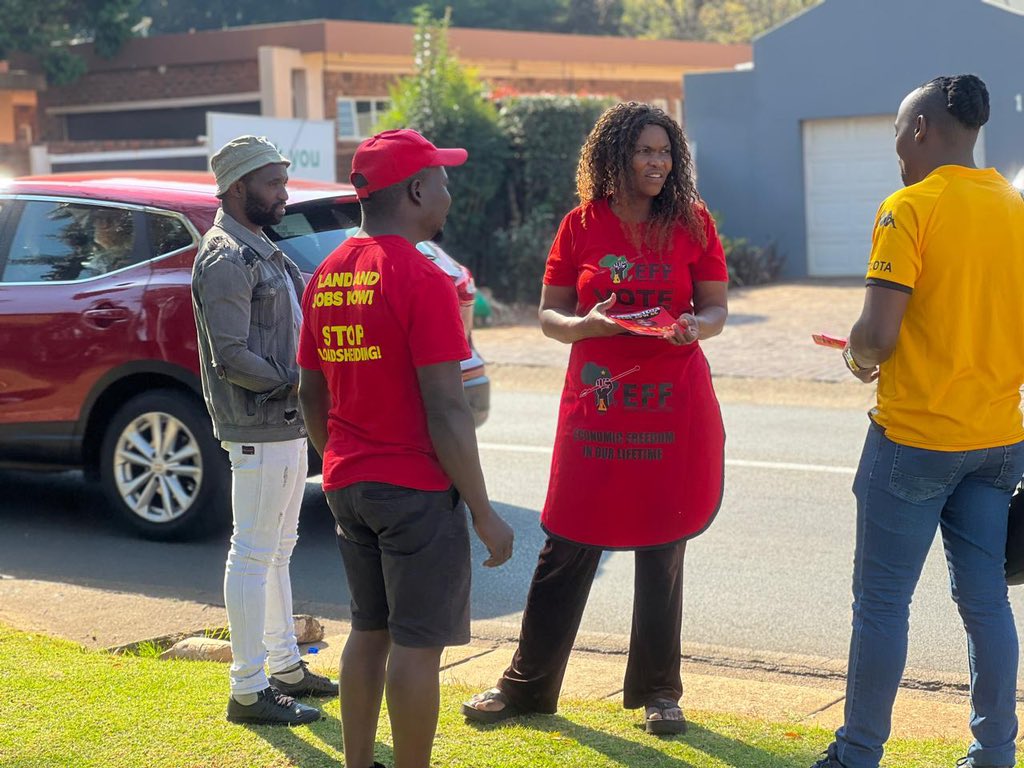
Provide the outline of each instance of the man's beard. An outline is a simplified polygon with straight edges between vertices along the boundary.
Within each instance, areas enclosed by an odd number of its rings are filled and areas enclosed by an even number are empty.
[[[443,225],[430,240],[435,243],[439,244],[443,241],[444,237],[444,230]]]
[[[261,206],[255,198],[247,196],[244,205],[244,210],[249,221],[256,225],[261,227],[275,225],[280,223],[281,219],[276,212],[278,204],[274,203],[267,207]]]

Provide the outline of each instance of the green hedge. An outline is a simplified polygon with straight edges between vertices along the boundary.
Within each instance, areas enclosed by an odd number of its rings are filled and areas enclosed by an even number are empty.
[[[538,299],[546,256],[562,216],[577,204],[575,176],[581,147],[600,114],[613,102],[604,98],[555,95],[540,95],[509,98],[503,102],[499,111],[499,124],[509,144],[510,156],[507,166],[504,224],[494,233],[491,260],[481,281],[492,287],[498,297],[507,301],[534,302]]]

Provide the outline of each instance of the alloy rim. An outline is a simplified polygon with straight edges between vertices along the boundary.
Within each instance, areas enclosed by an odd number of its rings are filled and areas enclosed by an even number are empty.
[[[139,416],[127,424],[117,440],[114,459],[114,478],[119,493],[125,505],[135,514],[147,522],[158,524],[166,524],[179,518],[191,508],[200,490],[203,476],[202,457],[195,437],[185,424],[174,416],[161,412],[149,412]]]

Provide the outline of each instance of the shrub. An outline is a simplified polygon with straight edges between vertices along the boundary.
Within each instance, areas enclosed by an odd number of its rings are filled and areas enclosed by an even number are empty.
[[[553,95],[538,95],[504,99],[499,114],[499,123],[508,141],[511,153],[506,179],[506,226],[495,233],[492,257],[485,276],[497,295],[504,300],[537,302],[546,257],[561,217],[577,204],[575,174],[582,145],[598,117],[612,101],[603,98]]]
[[[613,101],[604,98],[554,95],[537,95],[510,98],[503,102],[499,114],[499,122],[511,148],[510,181],[514,186],[514,202],[519,211],[511,210],[512,224],[518,224],[517,216],[524,218],[534,209],[546,208],[553,212],[566,212],[576,204],[575,174],[582,145],[598,117]]]
[[[779,254],[774,242],[763,246],[756,246],[741,238],[735,239],[722,236],[721,238],[726,257],[730,285],[737,287],[753,286],[772,282],[777,278],[785,259]]]
[[[559,219],[549,208],[539,208],[531,211],[521,223],[496,232],[494,237],[493,264],[491,286],[497,296],[506,301],[516,302],[537,303],[539,297],[546,259]]]

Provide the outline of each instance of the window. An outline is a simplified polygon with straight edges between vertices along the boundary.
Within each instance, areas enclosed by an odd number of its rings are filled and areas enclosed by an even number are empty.
[[[134,218],[132,212],[126,209],[61,202],[31,202],[25,202],[11,245],[0,282],[37,282],[82,280],[122,269],[140,261],[134,235]]]
[[[190,106],[128,110],[106,111],[61,115],[65,126],[64,133],[68,141],[166,139],[186,139],[193,142],[198,135],[206,135],[206,112],[221,112],[260,115],[262,106],[258,100],[253,102],[218,103]]]
[[[163,256],[192,246],[194,241],[191,233],[183,222],[177,217],[161,214],[147,213],[146,220],[151,253],[155,257]]]
[[[331,200],[323,200],[299,205],[285,216],[280,223],[269,227],[265,230],[272,241],[304,272],[311,273],[319,266],[323,259],[357,230],[361,212],[357,203],[336,203]]]
[[[379,121],[390,108],[390,103],[389,99],[367,98],[351,98],[343,97],[337,99],[337,130],[339,139],[362,139],[373,135],[373,130]]]

